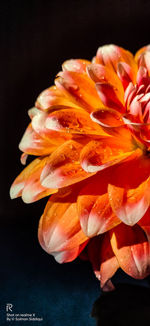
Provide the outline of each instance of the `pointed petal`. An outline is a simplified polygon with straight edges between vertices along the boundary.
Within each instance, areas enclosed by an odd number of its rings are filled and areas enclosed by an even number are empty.
[[[52,153],[49,159],[42,172],[41,177],[41,183],[44,187],[51,188],[61,188],[80,181],[88,177],[90,175],[84,171],[81,167],[79,162],[79,158],[80,152],[82,148],[82,145],[76,142],[71,140],[66,142]]]
[[[38,200],[44,197],[54,193],[57,192],[57,189],[52,189],[50,188],[48,189],[44,187],[40,184],[40,175],[42,170],[49,158],[47,157],[45,158],[37,159],[35,160],[27,166],[15,180],[12,185],[10,191],[10,195],[12,199],[22,196],[23,201],[27,203],[30,203]]]
[[[107,181],[106,181],[102,179],[104,178],[100,177],[96,180],[98,181],[93,185],[93,181],[92,181],[86,186],[82,189],[78,197],[77,203],[79,219],[80,219],[80,223],[83,231],[88,237],[92,237],[94,236],[105,232],[119,224],[120,222],[119,218],[117,218],[113,212],[109,202],[108,195],[109,194],[105,193],[107,185]],[[97,188],[97,195],[92,194],[96,191]]]
[[[23,136],[19,145],[19,149],[24,152],[31,155],[45,155],[49,154],[55,150],[56,146],[57,145],[52,144],[50,140],[46,139],[43,138],[34,131],[31,124],[29,124]]]
[[[112,248],[117,259],[120,267],[129,275],[137,279],[141,279],[149,275],[150,271],[150,245],[142,229],[137,225],[131,227],[124,224],[121,224],[115,228],[111,232],[110,230],[111,236],[111,242]]]
[[[115,273],[119,267],[119,265],[117,259],[112,250],[110,242],[110,238],[109,233],[106,233],[103,237],[100,248],[100,278],[101,286],[105,292],[107,288],[107,286],[106,288],[108,282]]]
[[[131,144],[130,143],[128,148],[123,148],[122,143],[117,141],[117,139],[113,138],[106,138],[108,139],[103,139],[103,141],[92,141],[87,144],[83,149],[81,152],[80,157],[81,165],[83,169],[87,172],[91,172],[92,173],[100,171],[108,167],[116,164],[124,160],[130,156],[132,155],[133,151]]]
[[[44,250],[50,254],[56,253],[62,251],[71,250],[78,247],[88,239],[81,229],[78,217],[76,205],[76,193],[66,194],[67,195],[56,194],[52,196],[49,200],[47,204],[43,215],[41,218],[39,225],[39,231],[38,233],[39,241]]]
[[[120,97],[120,93],[110,84],[108,83],[104,83],[100,82],[102,83],[96,83],[96,88],[98,93],[101,100],[104,105],[105,106],[110,107],[110,108],[118,110],[120,112],[124,112],[125,110],[124,106],[123,105],[123,98]]]
[[[108,189],[109,199],[113,210],[115,214],[119,217],[121,221],[128,225],[133,225],[135,224],[143,217],[147,210],[149,206],[150,202],[149,196],[150,192],[150,184],[149,179],[144,182],[138,187],[134,189],[128,189],[117,187],[113,185],[108,184]]]

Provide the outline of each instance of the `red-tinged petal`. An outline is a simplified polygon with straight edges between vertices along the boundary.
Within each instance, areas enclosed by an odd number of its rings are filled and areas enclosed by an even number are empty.
[[[78,59],[70,59],[72,60],[68,60],[64,62],[62,66],[64,72],[65,71],[71,71],[80,73],[84,73],[86,72],[86,68],[90,63],[90,61]]]
[[[122,115],[117,111],[112,109],[107,108],[103,108],[95,111],[90,114],[92,120],[97,123],[101,125],[103,127],[109,128],[116,127],[124,125],[124,123],[122,119]]]
[[[75,133],[82,134],[88,134],[103,135],[107,135],[102,129],[99,125],[92,121],[88,113],[84,110],[80,109],[81,110],[75,109],[65,109],[63,110],[55,111],[49,115],[46,121],[46,128],[53,130],[60,131]]]
[[[119,62],[118,65],[117,69],[117,73],[123,85],[124,89],[126,89],[130,82],[136,83],[135,82],[135,76],[134,76],[132,68],[127,63],[123,62]]]
[[[65,93],[60,90],[55,86],[53,86],[45,90],[39,95],[35,104],[36,107],[43,111],[49,112],[50,111],[56,108],[56,107],[63,106],[77,107],[77,103],[76,105],[71,99],[71,97],[65,95]]]
[[[147,240],[146,236],[141,228],[137,225],[131,227],[126,225],[122,223],[111,231],[110,230],[111,236],[111,243],[113,251],[118,261],[120,267],[129,275],[137,279],[141,279],[147,276],[150,272],[150,244]]]
[[[147,210],[149,206],[150,202],[149,196],[150,192],[150,183],[148,179],[147,181],[143,182],[140,186],[134,189],[130,189],[128,190],[124,188],[117,187],[113,185],[108,184],[108,190],[109,198],[112,208],[114,212],[120,219],[122,221],[126,224],[131,226],[135,224],[143,217]]]
[[[140,226],[145,232],[148,240],[150,243],[150,208],[148,208],[148,209],[143,217],[138,221],[138,225],[140,225]]]
[[[124,148],[121,141],[117,141],[117,139],[113,138],[106,139],[103,139],[103,141],[92,141],[87,144],[83,149],[81,152],[80,156],[80,160],[82,168],[87,172],[92,173],[100,171],[108,167],[116,164],[124,160],[133,154],[133,145],[129,143],[127,145],[129,146]]]
[[[101,242],[100,251],[100,278],[101,286],[105,292],[106,290],[107,292],[109,283],[108,282],[112,277],[115,273],[119,267],[119,265],[117,259],[112,250],[110,242],[110,238],[109,233],[106,233],[103,237]],[[109,288],[111,289],[110,285]]]
[[[23,136],[19,145],[19,149],[24,152],[31,155],[45,155],[49,154],[55,150],[56,146],[55,144],[52,144],[50,140],[46,139],[43,138],[34,131],[31,124],[29,124]]]
[[[103,104],[108,107],[118,110],[120,112],[124,112],[125,110],[124,106],[123,105],[123,99],[120,99],[119,92],[115,89],[114,88],[111,84],[105,83],[97,83],[96,86],[97,91]]]
[[[92,195],[91,186],[91,182],[90,185],[89,185],[82,189],[81,193],[79,194],[77,203],[78,205],[78,213],[80,221],[81,226],[83,231],[88,237],[92,237],[99,234],[103,233],[109,230],[119,224],[120,222],[119,218],[114,214],[110,205],[108,197],[108,194],[106,193],[102,195],[98,195],[96,196]],[[101,182],[101,178],[99,178],[99,183]],[[98,190],[100,188],[100,184],[99,186]],[[98,191],[101,192],[102,190]]]
[[[123,89],[122,84],[115,72],[110,69],[107,67],[101,64],[92,64],[87,66],[87,72],[90,78],[96,83],[101,82],[110,83],[114,87],[119,90],[119,91],[122,95],[122,99],[123,97]]]
[[[93,109],[99,107],[99,106],[103,106],[101,101],[96,91],[94,82],[85,74],[77,73],[78,72],[64,71],[66,72],[62,72],[58,75],[61,76],[55,81],[57,88],[61,90],[66,93],[66,96],[71,96],[72,100],[77,104],[84,108],[85,110],[89,112],[93,111]]]
[[[81,167],[79,162],[79,158],[80,152],[82,148],[82,145],[74,141],[69,141],[67,142],[66,142],[52,153],[49,160],[43,170],[41,176],[41,183],[44,187],[51,188],[59,188],[67,186],[80,181],[88,177],[89,176]]]
[[[128,51],[122,48],[112,44],[108,45],[106,45],[99,48],[96,55],[95,62],[96,63],[102,64],[107,66],[115,71],[117,71],[117,68],[118,62],[122,61],[125,62],[132,67],[133,71],[137,69],[137,66],[135,62],[132,54]]]
[[[142,85],[145,84],[143,85],[148,85],[149,81],[148,73],[147,68],[146,68],[142,66],[140,66],[137,74],[137,82],[138,86]]]
[[[70,194],[62,195],[58,193],[52,196],[49,200],[47,204],[43,215],[40,220],[38,236],[39,237],[39,241],[44,250],[51,253],[69,250],[79,247],[79,245],[84,243],[87,239],[86,235],[85,235],[81,229],[78,217],[76,203],[76,197],[75,193]]]

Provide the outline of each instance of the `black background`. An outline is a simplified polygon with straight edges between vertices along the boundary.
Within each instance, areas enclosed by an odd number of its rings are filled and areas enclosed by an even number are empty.
[[[149,25],[150,13],[150,1],[145,0],[131,1],[127,0],[77,1],[60,1],[56,0],[46,1],[37,0],[25,1],[1,1],[0,8],[0,54],[1,58],[0,69],[0,110],[1,122],[0,127],[1,161],[1,201],[0,206],[1,224],[0,239],[2,252],[1,281],[1,305],[3,313],[3,325],[5,325],[5,305],[8,301],[13,303],[17,312],[36,312],[44,316],[43,325],[92,325],[92,321],[89,317],[92,304],[99,294],[99,286],[93,275],[89,265],[78,261],[70,264],[61,266],[55,263],[53,259],[43,252],[38,243],[37,236],[38,223],[47,199],[26,206],[20,199],[12,201],[9,198],[9,187],[22,168],[20,161],[20,153],[18,149],[18,144],[29,121],[27,110],[34,105],[36,98],[41,91],[53,84],[54,77],[61,68],[61,64],[67,59],[74,58],[84,58],[90,60],[95,54],[98,47],[105,44],[113,43],[128,49],[134,53],[141,47],[150,43],[150,29]]]

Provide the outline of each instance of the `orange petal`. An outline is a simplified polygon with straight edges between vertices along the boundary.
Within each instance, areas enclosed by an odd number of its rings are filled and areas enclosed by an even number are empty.
[[[29,124],[23,136],[19,145],[19,149],[24,152],[31,155],[45,155],[49,154],[55,150],[56,146],[57,145],[52,144],[50,140],[46,139],[43,138],[34,131],[31,124]]]
[[[132,67],[133,70],[136,70],[137,68],[133,55],[128,51],[122,48],[112,44],[108,45],[106,45],[99,48],[96,55],[95,62],[96,63],[102,64],[107,66],[115,71],[117,71],[117,68],[118,62],[122,61],[125,62]]]
[[[107,181],[103,180],[103,177],[99,176],[96,182],[91,181],[89,184],[82,189],[78,197],[77,206],[78,204],[78,213],[80,221],[81,226],[83,231],[88,237],[91,237],[106,232],[121,222],[113,212],[108,199],[108,195],[109,194],[105,193],[107,186]],[[97,188],[97,195],[95,194]]]
[[[110,280],[115,273],[119,267],[119,265],[117,259],[112,250],[110,242],[110,238],[109,233],[106,233],[103,237],[101,242],[100,251],[100,271],[99,275],[100,277],[101,287],[105,289],[106,286],[108,281]]]
[[[56,189],[48,189],[44,187],[40,184],[40,175],[42,170],[44,166],[48,160],[48,157],[44,158],[38,158],[28,165],[15,180],[12,185],[10,191],[10,195],[12,199],[22,196],[23,201],[27,203],[30,203],[56,192],[58,190]]]
[[[85,73],[86,72],[86,68],[90,63],[90,61],[78,59],[70,59],[72,60],[68,60],[64,62],[62,66],[64,72],[65,71],[69,71],[81,73]]]
[[[138,187],[134,189],[128,189],[117,187],[113,185],[108,184],[108,189],[109,199],[113,210],[115,214],[119,217],[121,221],[128,225],[133,225],[137,223],[144,215],[148,208],[150,203],[149,195],[150,191],[150,181],[149,179],[144,182]]]
[[[65,95],[65,93],[60,90],[55,86],[53,86],[45,90],[39,95],[35,104],[36,107],[43,111],[48,112],[52,110],[56,109],[56,107],[64,106],[77,107],[77,103],[76,105],[71,99],[71,97]]]
[[[99,107],[99,106],[103,106],[95,88],[95,84],[86,74],[76,73],[78,72],[64,71],[66,72],[62,72],[58,75],[60,76],[55,82],[57,87],[61,90],[66,92],[66,96],[69,95],[75,103],[79,105],[89,112],[93,111],[93,109]]]
[[[102,129],[99,125],[92,121],[89,115],[85,110],[80,109],[65,109],[63,110],[55,111],[49,115],[46,121],[46,128],[53,130],[73,133],[90,134],[103,135],[107,135]]]
[[[84,243],[87,239],[86,235],[85,235],[81,229],[78,217],[76,203],[76,192],[67,194],[67,190],[65,194],[58,193],[52,196],[49,200],[47,204],[43,215],[41,218],[39,225],[39,231],[38,233],[39,241],[44,250],[51,254],[56,253],[62,251],[71,250],[75,248],[79,249],[79,245]]]
[[[121,141],[114,138],[106,138],[108,139],[104,139],[101,141],[92,141],[87,144],[83,149],[81,152],[80,157],[81,165],[83,169],[87,172],[97,172],[102,170],[108,167],[116,164],[124,160],[129,157],[133,153],[133,149],[131,144],[130,143],[128,148],[123,148]]]
[[[87,66],[87,72],[90,78],[96,83],[101,82],[110,83],[114,87],[119,90],[119,91],[122,95],[122,100],[123,98],[123,89],[122,84],[117,75],[113,70],[101,64],[92,64]]]
[[[96,110],[90,114],[91,118],[94,122],[96,122],[102,126],[103,127],[110,128],[114,127],[118,127],[124,125],[124,123],[122,119],[122,115],[117,111],[109,108],[104,108]]]
[[[82,149],[82,145],[76,142],[71,140],[66,142],[52,153],[49,159],[42,172],[41,177],[41,183],[44,187],[51,188],[59,188],[67,186],[80,181],[88,177],[90,175],[84,171],[81,167],[79,161],[79,157],[81,149]]]
[[[124,224],[120,224],[120,225],[116,227],[111,231],[110,230],[111,236],[111,242],[112,248],[117,259],[120,267],[129,275],[137,279],[141,279],[147,276],[150,272],[150,244],[147,239],[142,229],[137,225],[131,227]]]
[[[102,83],[102,82],[100,83],[96,83],[96,88],[100,98],[103,104],[108,107],[114,109],[118,110],[120,112],[124,112],[125,110],[125,108],[123,104],[123,99],[121,99],[120,94],[111,84],[107,83]]]

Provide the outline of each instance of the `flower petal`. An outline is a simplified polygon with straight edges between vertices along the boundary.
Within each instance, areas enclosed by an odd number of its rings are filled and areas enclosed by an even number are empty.
[[[88,177],[90,175],[84,171],[81,167],[79,162],[79,158],[80,152],[82,148],[82,145],[76,142],[71,140],[66,142],[61,146],[56,149],[51,155],[41,174],[41,183],[44,187],[51,188],[61,188],[80,181]]]
[[[56,110],[56,107],[64,106],[77,107],[78,107],[76,103],[74,103],[69,95],[67,97],[66,95],[63,91],[59,90],[56,86],[53,86],[43,91],[38,97],[36,101],[35,106],[41,110],[47,112],[51,112],[52,110]]]
[[[123,148],[123,146],[121,142],[114,138],[106,138],[108,139],[104,139],[101,141],[92,141],[87,144],[83,149],[81,152],[80,157],[81,165],[83,169],[87,172],[92,173],[100,171],[108,167],[116,164],[124,160],[130,156],[131,156],[134,151],[130,143],[128,148]]]
[[[111,83],[112,86],[119,90],[122,95],[122,99],[123,97],[123,89],[122,84],[117,75],[113,70],[101,64],[92,64],[87,66],[87,72],[90,78],[96,83],[100,82]]]
[[[108,184],[108,190],[109,198],[112,208],[114,212],[120,219],[122,221],[126,224],[131,226],[135,224],[143,217],[147,210],[149,206],[150,202],[149,196],[150,192],[150,181],[149,179],[144,182],[138,187],[134,189],[128,189],[117,187],[113,185]]]
[[[107,83],[102,83],[102,82],[100,83],[96,83],[96,88],[98,93],[101,100],[104,105],[105,106],[110,107],[110,108],[118,110],[120,112],[124,112],[125,110],[123,103],[123,99],[120,96],[120,92],[117,91],[111,84]]]
[[[112,250],[110,242],[110,238],[109,233],[106,233],[103,237],[100,248],[100,277],[101,287],[105,290],[107,283],[115,273],[119,267],[119,265],[117,259]]]
[[[132,54],[128,51],[124,49],[113,44],[109,44],[111,45],[105,45],[99,48],[96,55],[96,58],[94,59],[95,63],[103,64],[117,72],[117,68],[118,62],[122,61],[125,62],[132,67],[133,70],[137,69],[135,68],[137,67]]]
[[[146,234],[148,240],[150,243],[150,207],[149,207],[144,216],[138,221],[138,225],[140,225],[140,226],[144,231]]]
[[[57,192],[57,189],[52,189],[50,188],[48,189],[44,187],[40,184],[40,175],[42,170],[49,158],[45,157],[46,158],[42,158],[36,159],[25,168],[21,173],[15,180],[12,185],[10,191],[10,195],[12,199],[22,196],[23,201],[27,203],[30,203],[38,200],[44,197],[54,193]]]
[[[119,62],[118,65],[117,69],[117,73],[121,81],[124,88],[125,90],[131,81],[132,82],[135,83],[136,79],[135,81],[135,76],[131,67],[127,63],[123,62]]]
[[[23,136],[19,145],[19,149],[24,152],[31,155],[45,155],[49,154],[55,150],[56,146],[56,145],[51,143],[50,139],[45,139],[43,138],[34,131],[31,124],[29,124]]]
[[[90,183],[85,186],[81,191],[78,196],[77,204],[79,217],[81,226],[83,231],[88,237],[92,237],[105,232],[119,224],[120,222],[119,218],[114,214],[110,205],[107,192],[108,173],[104,173],[98,177],[96,174],[96,180],[92,179]]]
[[[68,194],[66,191],[66,194],[59,193],[52,196],[49,200],[47,204],[43,215],[40,220],[39,227],[38,238],[39,236],[39,241],[44,250],[49,253],[56,253],[62,251],[71,250],[75,248],[79,249],[79,245],[83,243],[88,239],[81,229],[78,217],[76,203],[76,196],[75,192]]]
[[[65,71],[71,71],[80,73],[84,73],[86,72],[86,68],[90,63],[90,61],[78,59],[70,59],[72,60],[68,60],[64,62],[62,66],[64,72]]]
[[[124,224],[121,224],[115,228],[110,232],[111,236],[111,242],[112,248],[120,266],[127,274],[137,279],[141,279],[147,276],[150,272],[150,244],[147,239],[142,229],[137,225],[131,227]]]
[[[85,74],[77,73],[78,72],[64,71],[66,72],[62,72],[58,75],[61,76],[55,81],[57,88],[61,90],[66,92],[66,97],[69,94],[74,102],[82,107],[87,111],[89,112],[93,111],[93,108],[96,108],[100,106],[103,106],[101,101],[96,91],[94,82]]]
[[[101,127],[91,120],[89,115],[85,110],[81,109],[80,110],[76,109],[65,109],[63,110],[55,111],[49,115],[46,121],[46,128],[53,130],[74,133],[103,135],[107,135],[102,129]]]

